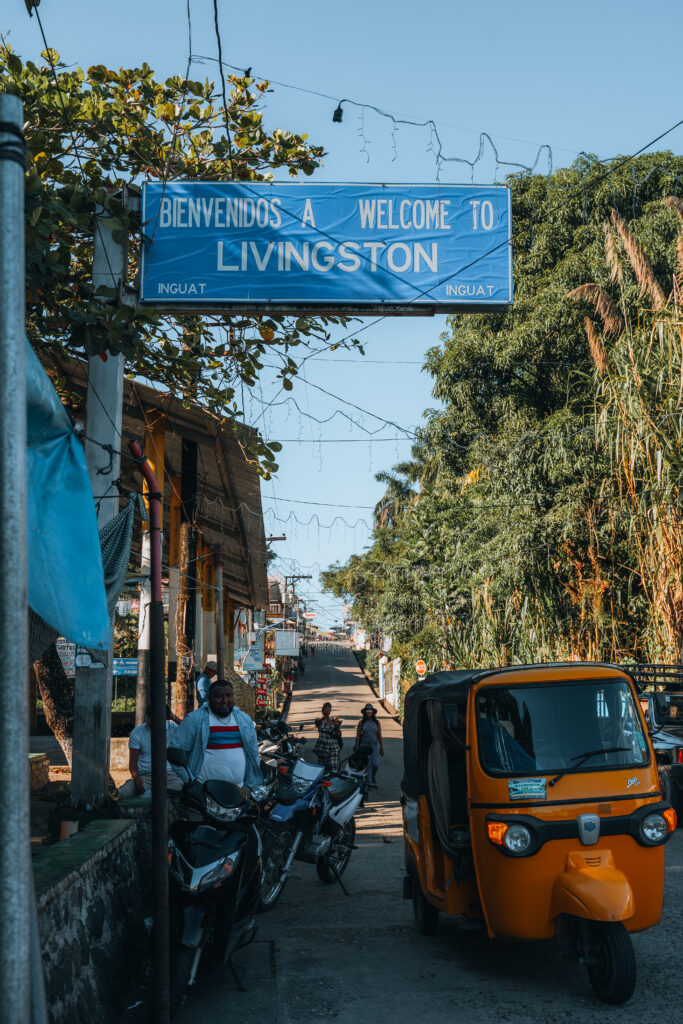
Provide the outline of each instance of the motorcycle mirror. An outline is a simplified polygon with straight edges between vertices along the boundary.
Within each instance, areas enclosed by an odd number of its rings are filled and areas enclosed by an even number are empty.
[[[172,765],[180,767],[187,767],[189,760],[189,751],[184,750],[170,745],[167,749],[167,759]]]

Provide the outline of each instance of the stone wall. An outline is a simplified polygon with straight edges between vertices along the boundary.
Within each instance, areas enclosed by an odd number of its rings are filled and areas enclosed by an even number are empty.
[[[80,833],[39,852],[34,859],[34,872],[47,996],[50,1013],[50,1024],[112,1024],[127,1004],[136,974],[136,969],[148,949],[144,922],[144,901],[143,881],[148,869],[149,820],[139,819],[134,821],[109,820],[93,821]]]
[[[30,783],[31,793],[39,790],[49,783],[49,761],[46,754],[42,753],[29,754],[30,776]]]

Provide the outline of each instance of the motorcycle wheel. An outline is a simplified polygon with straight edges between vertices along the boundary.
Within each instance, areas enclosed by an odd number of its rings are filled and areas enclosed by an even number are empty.
[[[263,838],[263,850],[262,854],[263,872],[263,880],[260,893],[258,912],[264,912],[275,906],[284,889],[287,879],[282,879],[282,870],[287,859],[293,843],[294,837],[291,831],[284,831],[266,834]]]
[[[591,943],[596,961],[588,967],[588,974],[595,993],[602,1001],[614,1005],[626,1003],[634,993],[636,979],[636,967],[634,951],[629,933],[621,922],[593,922],[591,930]]]
[[[316,868],[318,876],[324,884],[332,884],[342,875],[349,863],[355,840],[355,819],[351,818],[335,835],[328,854],[317,861]]]
[[[171,952],[169,1001],[171,1013],[176,1012],[181,1005],[187,993],[187,988],[193,962],[197,951],[183,946],[179,946]]]

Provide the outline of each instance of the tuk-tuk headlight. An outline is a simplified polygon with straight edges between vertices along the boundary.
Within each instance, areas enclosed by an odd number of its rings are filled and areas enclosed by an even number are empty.
[[[648,843],[653,845],[661,843],[668,837],[669,829],[669,824],[663,814],[658,812],[654,812],[649,814],[642,820],[640,828],[643,837]]]
[[[510,853],[517,854],[523,854],[528,850],[532,841],[531,831],[525,826],[520,824],[513,824],[507,828],[503,837],[503,844]]]

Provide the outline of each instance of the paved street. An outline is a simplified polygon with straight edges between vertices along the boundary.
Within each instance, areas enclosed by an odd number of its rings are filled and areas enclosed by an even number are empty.
[[[565,956],[560,945],[492,942],[480,934],[460,933],[445,920],[438,938],[424,938],[414,930],[411,905],[400,897],[403,863],[398,797],[402,771],[401,728],[393,719],[380,711],[386,749],[374,801],[358,816],[358,847],[343,878],[351,896],[346,897],[338,886],[322,886],[312,865],[297,863],[280,902],[271,913],[260,916],[256,942],[236,956],[248,992],[240,993],[227,973],[204,975],[177,1017],[179,1024],[234,1020],[244,1024],[298,1024],[333,1019],[339,1024],[414,1022],[424,1018],[432,1022],[564,1022],[638,1024],[650,1020],[666,1024],[680,1021],[683,985],[678,967],[683,886],[683,832],[679,832],[667,849],[667,887],[663,925],[634,938],[638,967],[638,983],[634,999],[624,1007],[609,1008],[594,998],[584,969]],[[349,651],[335,647],[329,654],[319,645],[296,689],[289,717],[291,724],[304,724],[307,736],[314,738],[312,723],[324,700],[332,701],[334,714],[344,718],[345,751],[349,752],[361,705],[374,698]]]

